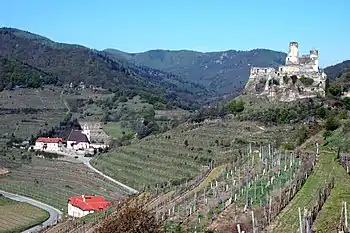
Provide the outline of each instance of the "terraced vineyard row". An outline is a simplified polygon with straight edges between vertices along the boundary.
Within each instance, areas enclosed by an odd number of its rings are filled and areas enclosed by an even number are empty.
[[[89,194],[102,195],[111,200],[115,200],[124,195],[123,191],[117,188],[114,184],[97,174],[93,172],[83,164],[74,164],[65,162],[34,158],[31,164],[24,165],[19,169],[12,170],[12,172],[4,177],[0,178],[0,189],[30,197],[48,204],[60,209],[66,210],[67,206],[67,201],[70,196]]]
[[[238,122],[231,120],[199,124],[185,124],[164,134],[148,137],[138,143],[125,147],[120,148],[107,154],[101,155],[92,161],[93,166],[110,176],[136,189],[141,190],[145,189],[154,191],[157,188],[167,186],[170,184],[177,184],[182,183],[205,171],[212,161],[217,165],[226,163],[233,160],[242,146],[247,145],[247,139],[253,135],[258,142],[260,137],[264,138],[273,136],[276,129],[272,127],[268,133],[258,125],[254,123]],[[289,137],[291,135],[283,134],[279,138]]]
[[[48,212],[44,211],[39,208],[32,206],[26,203],[22,203],[18,202],[2,197],[0,197],[0,233],[5,232],[20,232],[26,229],[31,226],[35,225],[42,222],[49,217]]]
[[[262,205],[266,205],[266,196],[274,192],[274,190],[280,190],[288,183],[292,182],[294,176],[301,164],[301,159],[284,153],[279,154],[272,150],[265,150],[261,149],[259,153],[252,153],[242,157],[222,172],[221,176],[211,183],[198,189],[190,195],[184,196],[173,201],[171,200],[163,206],[157,206],[156,211],[158,218],[167,218],[172,221],[182,221],[184,225],[195,227],[198,231],[203,230],[226,208],[232,205],[242,208],[244,205],[248,208],[258,207]]]

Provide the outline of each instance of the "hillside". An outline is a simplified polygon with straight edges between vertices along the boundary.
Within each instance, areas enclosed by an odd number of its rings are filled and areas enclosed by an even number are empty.
[[[82,46],[76,45],[57,43],[38,35],[12,28],[0,28],[0,56],[13,60],[19,61],[53,76],[58,78],[58,85],[71,83],[76,84],[83,82],[88,85],[100,86],[114,90],[132,92],[143,95],[162,96],[164,103],[171,99],[179,100],[174,104],[179,104],[179,102],[184,102],[186,106],[192,103],[197,97],[191,93],[191,85],[186,86],[186,83],[170,82],[171,80],[162,77],[150,75],[142,76],[133,70],[126,68],[122,61],[118,61],[110,58],[99,52]],[[197,92],[206,92],[204,88],[197,86]],[[160,83],[158,79],[162,79]]]
[[[131,62],[135,64],[142,65],[172,73],[178,75],[187,81],[195,82],[217,92],[218,95],[229,94],[234,94],[242,90],[247,79],[248,81],[250,66],[273,66],[283,64],[286,56],[285,53],[264,49],[256,49],[249,51],[239,51],[233,50],[217,52],[210,52],[206,53],[184,50],[177,51],[161,50],[153,50],[141,53],[126,53],[118,50],[110,49],[103,50],[116,58]]]
[[[37,88],[44,84],[57,84],[57,78],[50,74],[42,71],[38,69],[23,62],[13,59],[9,59],[4,57],[0,57],[0,90],[6,87],[10,89],[15,85],[28,87]]]
[[[350,60],[347,60],[340,63],[330,66],[326,67],[324,70],[328,77],[330,81],[332,81],[336,79],[341,76],[341,74],[345,72],[346,71],[350,71]]]

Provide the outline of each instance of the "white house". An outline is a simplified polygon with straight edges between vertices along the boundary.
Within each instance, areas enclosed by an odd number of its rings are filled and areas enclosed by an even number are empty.
[[[75,130],[73,129],[70,134],[67,140],[67,148],[69,149],[73,149],[77,150],[81,149],[84,150],[89,148],[90,146],[90,131],[88,130]]]
[[[60,151],[63,146],[63,144],[62,144],[64,140],[63,138],[50,138],[40,137],[36,140],[35,144],[34,149],[38,150],[55,151]]]
[[[106,201],[104,197],[102,196],[95,196],[83,195],[81,196],[76,196],[69,198],[68,203],[68,215],[74,217],[79,218],[91,213],[94,213],[102,210],[106,210],[111,204],[110,202]]]

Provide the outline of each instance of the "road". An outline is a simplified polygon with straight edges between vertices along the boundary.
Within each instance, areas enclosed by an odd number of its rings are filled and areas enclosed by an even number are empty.
[[[65,152],[53,152],[55,153],[63,155],[69,158],[70,158],[71,161],[73,157],[76,162],[77,161],[78,161],[84,164],[89,168],[95,172],[99,174],[105,178],[116,184],[121,187],[125,190],[127,194],[138,194],[138,191],[116,180],[111,177],[104,174],[100,171],[94,167],[92,166],[90,162],[92,158],[90,157],[83,157],[83,155],[79,155],[72,153],[75,151],[67,151]],[[78,158],[74,158],[76,156],[78,156]]]
[[[100,171],[95,168],[90,164],[90,160],[85,160],[87,161],[84,161],[85,166],[86,165],[92,170],[99,174],[105,178],[122,187],[126,190],[129,192],[127,193],[133,194],[137,194],[138,192],[138,191],[120,182],[119,182],[112,178],[104,174]]]
[[[53,207],[43,203],[30,198],[6,192],[2,190],[0,190],[0,194],[1,194],[5,197],[13,200],[21,202],[25,202],[42,209],[48,212],[50,216],[49,217],[46,221],[41,224],[38,225],[24,231],[21,233],[34,233],[38,232],[43,229],[56,224],[61,218],[63,213],[59,210]]]

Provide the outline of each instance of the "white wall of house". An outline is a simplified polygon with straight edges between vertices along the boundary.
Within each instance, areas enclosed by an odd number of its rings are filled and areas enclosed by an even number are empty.
[[[72,144],[76,142],[74,141],[67,141],[67,148],[69,149],[73,149],[73,148]]]
[[[79,149],[88,149],[90,144],[87,142],[79,142],[78,144],[74,144],[77,142],[73,141],[67,141],[67,148],[70,149],[78,150]]]
[[[35,142],[35,144],[34,149],[39,150],[55,151],[59,151],[61,149],[62,145],[63,144],[55,143],[49,143],[39,142]],[[45,145],[47,146],[45,150],[44,148],[44,144]]]
[[[100,144],[94,143],[92,144],[90,144],[90,148],[97,148],[95,149],[102,148],[102,149],[108,146],[104,144]]]
[[[88,215],[86,214],[94,213],[94,211],[84,211],[77,207],[72,205],[69,202],[68,204],[68,215],[74,217],[78,218]]]

